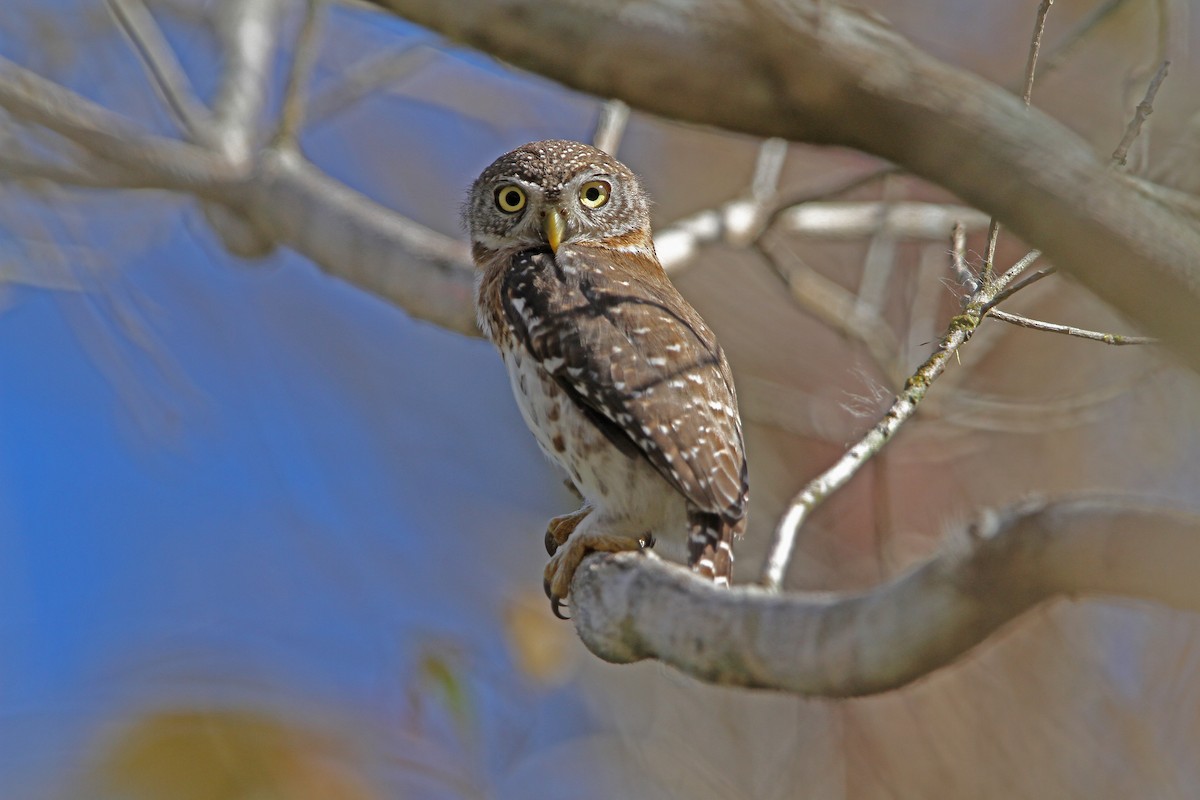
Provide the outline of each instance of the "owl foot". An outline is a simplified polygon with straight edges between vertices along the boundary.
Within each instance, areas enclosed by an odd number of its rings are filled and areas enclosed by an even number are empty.
[[[574,530],[592,510],[591,506],[586,505],[577,511],[572,513],[555,517],[549,521],[545,537],[545,545],[548,555],[553,556],[559,547],[563,545]]]
[[[551,602],[552,614],[561,619],[569,619],[560,613],[560,608],[568,594],[573,576],[584,557],[593,552],[618,552],[642,549],[643,541],[634,537],[615,535],[592,531],[584,531],[568,538],[551,557],[544,571],[544,589]]]

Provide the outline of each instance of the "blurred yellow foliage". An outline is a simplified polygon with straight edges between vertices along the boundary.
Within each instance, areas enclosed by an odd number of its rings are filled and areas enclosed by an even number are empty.
[[[548,603],[541,594],[523,593],[507,601],[504,616],[506,640],[514,661],[524,675],[538,683],[559,685],[570,678],[579,650],[574,645],[575,638],[573,625],[556,619],[550,614]]]
[[[85,775],[81,787],[70,796],[92,800],[268,800],[375,800],[382,797],[354,772],[350,746],[332,734],[316,732],[264,714],[235,710],[175,710],[152,714],[136,721],[102,744],[100,755]]]

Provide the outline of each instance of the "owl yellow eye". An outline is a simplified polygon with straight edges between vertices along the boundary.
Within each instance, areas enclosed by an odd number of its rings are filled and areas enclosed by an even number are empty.
[[[496,191],[495,196],[496,204],[499,209],[507,213],[515,213],[521,210],[526,205],[526,196],[523,190],[512,184],[499,187]]]
[[[586,207],[595,209],[605,205],[609,199],[611,187],[607,182],[599,180],[595,180],[585,183],[580,190],[580,202]]]

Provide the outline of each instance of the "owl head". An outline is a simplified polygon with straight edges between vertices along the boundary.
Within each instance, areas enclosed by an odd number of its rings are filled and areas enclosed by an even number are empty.
[[[583,143],[561,140],[532,142],[503,155],[485,169],[472,186],[464,214],[475,248],[490,251],[547,247],[554,250],[569,244],[602,244],[627,250],[645,249],[652,253],[648,201],[632,171],[608,154]]]

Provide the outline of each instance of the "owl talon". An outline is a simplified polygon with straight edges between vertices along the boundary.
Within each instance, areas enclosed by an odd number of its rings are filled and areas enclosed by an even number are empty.
[[[656,543],[656,539],[653,533],[648,533],[641,539],[641,547],[644,549],[653,549]]]
[[[570,620],[571,617],[564,615],[560,612],[560,607],[567,607],[567,604],[563,603],[558,598],[551,598],[551,610],[555,617],[562,620]]]
[[[567,620],[571,619],[560,612],[560,608],[569,607],[562,598],[555,595],[552,589],[552,580],[549,578],[544,578],[543,587],[546,595],[550,601],[552,613],[559,619]]]
[[[573,577],[583,559],[592,552],[609,552],[636,551],[642,547],[642,541],[633,537],[601,533],[594,530],[583,530],[570,537],[549,560],[543,574],[545,592],[550,599],[552,612],[559,618],[566,619],[559,611],[569,593]],[[580,519],[586,515],[582,509]]]
[[[552,518],[548,523],[544,541],[548,555],[554,556],[559,547],[563,545],[576,528],[592,510],[591,506],[586,505],[577,511]]]

